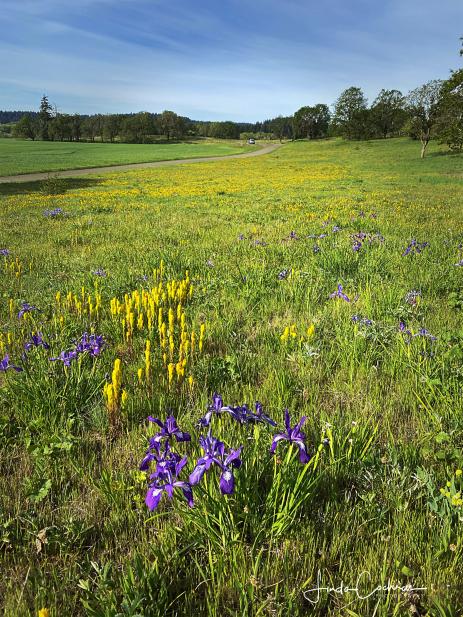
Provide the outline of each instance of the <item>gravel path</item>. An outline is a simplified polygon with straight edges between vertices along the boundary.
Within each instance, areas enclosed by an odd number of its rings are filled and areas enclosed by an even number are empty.
[[[121,171],[127,171],[135,169],[152,168],[173,165],[207,162],[237,158],[246,158],[264,155],[274,151],[282,144],[270,144],[248,153],[219,156],[203,157],[152,162],[126,164],[60,171],[31,173],[9,176],[0,176],[0,183],[13,183],[30,182],[47,179],[50,175],[54,177],[67,178],[94,174],[111,173]]]

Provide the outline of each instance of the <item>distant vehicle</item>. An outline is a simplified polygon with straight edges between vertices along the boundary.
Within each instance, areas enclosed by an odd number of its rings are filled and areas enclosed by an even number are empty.
[[[248,140],[248,144],[253,145],[255,144],[255,139],[253,138],[249,138]]]

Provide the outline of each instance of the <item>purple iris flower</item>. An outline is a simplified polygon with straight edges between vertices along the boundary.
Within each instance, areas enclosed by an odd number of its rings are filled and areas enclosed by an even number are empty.
[[[239,240],[241,241],[245,239],[245,238],[244,234],[240,233],[242,234],[239,234],[238,239]]]
[[[241,406],[233,407],[231,406],[226,409],[235,420],[242,424],[245,424],[259,422],[266,422],[272,426],[276,426],[276,422],[263,412],[263,406],[258,400],[255,404],[255,412],[253,411],[245,404]]]
[[[419,243],[415,240],[417,239],[412,239],[410,243],[405,250],[402,255],[403,256],[410,255],[408,254],[414,253],[419,254],[425,247],[429,246],[429,242],[425,242]]]
[[[319,253],[321,249],[320,248],[317,244],[313,245],[313,253],[315,254]]]
[[[242,462],[240,458],[242,447],[235,450],[231,449],[226,453],[224,443],[213,437],[209,433],[206,437],[200,436],[199,440],[205,456],[199,458],[193,471],[189,477],[189,483],[193,486],[199,483],[204,475],[213,465],[217,465],[222,471],[219,484],[222,494],[230,494],[234,492],[235,481],[233,473],[233,469],[241,467]]]
[[[287,278],[289,274],[289,269],[284,269],[278,274],[278,278],[279,280],[283,280]]]
[[[20,319],[27,313],[38,310],[37,307],[33,306],[26,302],[25,302],[23,303],[22,303],[20,311],[18,313],[18,319]]]
[[[80,340],[74,340],[74,349],[67,351],[62,351],[58,357],[50,358],[50,361],[62,361],[64,365],[69,367],[73,361],[81,354],[85,354],[86,353],[93,357],[99,356],[106,344],[102,336],[93,334],[90,335],[86,332],[84,332]]]
[[[371,245],[375,242],[379,242],[380,243],[384,242],[384,238],[379,232],[372,234],[360,231],[350,236],[353,243],[352,248],[353,252],[358,252],[363,246],[366,241]]]
[[[60,208],[56,208],[52,210],[45,210],[44,212],[44,216],[52,218],[54,218],[64,214],[63,210]]]
[[[428,338],[432,341],[438,340],[437,339],[437,337],[432,335],[427,329],[423,328],[422,328],[414,335],[412,336],[417,337],[423,337]]]
[[[6,354],[2,360],[0,360],[0,372],[5,372],[10,369],[15,371],[18,372],[22,372],[24,368],[10,364],[9,354]]]
[[[291,231],[288,238],[292,240],[298,240],[298,237],[295,231]]]
[[[193,507],[194,503],[191,483],[183,481],[177,479],[180,473],[187,461],[187,457],[184,458],[177,462],[173,470],[169,469],[165,470],[165,476],[162,480],[158,477],[153,478],[146,495],[145,502],[150,511],[155,510],[159,504],[164,492],[171,501],[175,488],[180,488],[187,501],[189,507]]]
[[[358,324],[366,326],[370,326],[374,323],[373,322],[372,320],[367,318],[363,318],[359,315],[356,315],[352,316],[352,322],[356,323],[360,323]]]
[[[263,408],[262,403],[256,400],[255,407],[255,414],[254,412],[248,420],[252,422],[255,421],[266,422],[273,426],[277,426],[276,422],[266,414],[263,412]]]
[[[332,230],[335,233],[339,232],[340,230],[341,232],[341,227],[337,226],[334,226]]]
[[[407,328],[405,323],[400,321],[399,326],[399,330],[406,338],[405,342],[408,344],[410,343],[412,336],[413,336],[411,331]]]
[[[156,465],[155,471],[151,476],[151,478],[158,478],[165,479],[167,471],[171,471],[175,470],[175,467],[182,457],[173,451],[168,441],[164,441],[164,450],[161,449],[163,444],[159,441],[155,441],[151,438],[149,443],[149,447],[140,465],[140,471],[148,471],[152,462],[154,461]]]
[[[301,429],[306,420],[306,416],[304,416],[291,428],[290,417],[288,410],[286,408],[285,413],[285,421],[286,433],[279,433],[274,436],[270,451],[272,455],[275,453],[278,443],[283,440],[287,441],[291,444],[295,444],[299,449],[299,458],[301,463],[305,464],[309,462],[311,458],[307,451],[307,447],[305,443],[305,435]]]
[[[92,273],[94,276],[105,277],[107,276],[107,274],[104,269],[98,269],[94,271],[92,271]]]
[[[460,261],[453,265],[460,267],[463,267],[463,259],[460,260]]]
[[[175,436],[177,442],[191,441],[191,436],[189,433],[181,431],[174,416],[170,414],[166,419],[165,423],[160,420],[149,415],[148,420],[158,425],[162,430],[150,439],[150,444],[160,443],[163,439],[169,440],[173,436]]]
[[[9,255],[10,253],[9,249],[3,248],[1,249],[0,250],[0,256],[4,256],[5,257]]]
[[[336,298],[340,298],[347,302],[351,302],[348,296],[343,292],[343,286],[340,284],[338,284],[338,289],[329,296],[331,299]]]
[[[81,337],[80,341],[74,341],[75,345],[75,350],[78,354],[83,353],[87,353],[93,357],[99,356],[106,345],[106,343],[102,335],[89,334],[86,332],[84,332]]]
[[[214,392],[212,399],[212,404],[208,406],[206,414],[199,420],[199,426],[205,427],[209,426],[213,414],[219,415],[225,411],[229,412],[230,410],[229,406],[224,406],[222,397],[218,393]]]
[[[30,351],[34,347],[43,347],[47,351],[50,347],[48,343],[44,341],[43,336],[41,332],[37,332],[36,334],[31,334],[30,340],[25,343],[24,348],[26,351]]]
[[[72,351],[62,351],[58,357],[50,358],[50,361],[62,361],[64,366],[68,367],[71,365],[72,361],[76,359],[78,355],[76,351],[74,350],[70,350]]]

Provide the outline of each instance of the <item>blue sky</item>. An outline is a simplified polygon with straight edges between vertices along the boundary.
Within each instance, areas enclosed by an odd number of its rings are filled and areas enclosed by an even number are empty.
[[[0,109],[36,109],[44,92],[61,112],[99,113],[172,110],[195,119],[229,119],[239,121],[255,121],[282,114],[291,114],[301,106],[323,102],[331,105],[343,89],[352,85],[361,86],[371,101],[381,88],[397,88],[405,92],[430,79],[447,77],[450,69],[460,67],[459,37],[463,35],[463,0],[53,0],[0,0]]]

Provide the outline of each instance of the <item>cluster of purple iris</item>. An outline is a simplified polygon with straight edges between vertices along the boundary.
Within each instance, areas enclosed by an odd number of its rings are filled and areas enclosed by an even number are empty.
[[[407,343],[410,343],[413,338],[424,338],[428,339],[432,342],[436,341],[437,337],[431,334],[428,330],[424,328],[420,328],[414,335],[411,330],[407,328],[406,324],[403,322],[399,322],[399,330],[404,336]]]
[[[338,298],[343,300],[346,302],[350,303],[351,299],[347,296],[343,290],[343,288],[342,284],[338,284],[337,290],[329,295],[330,299],[336,299]]]
[[[36,333],[31,333],[30,339],[24,344],[24,348],[25,352],[29,352],[35,347],[42,347],[47,350],[49,349],[49,345],[45,342],[43,338],[42,333],[38,332]],[[13,364],[11,364],[9,354],[6,354],[0,362],[0,372],[5,372],[10,369],[18,372],[22,372],[23,368]],[[27,354],[23,353],[22,358],[26,361],[26,355]]]
[[[420,254],[423,250],[425,247],[429,246],[429,242],[417,242],[417,240],[416,239],[412,239],[410,243],[405,250],[402,255],[402,256],[406,256],[410,254]]]
[[[44,216],[51,218],[55,218],[60,216],[64,216],[64,211],[60,208],[58,207],[51,210],[45,210],[44,212]]]
[[[172,449],[173,438],[177,442],[191,442],[191,434],[180,429],[174,416],[169,415],[164,423],[159,418],[148,417],[149,421],[157,424],[160,430],[149,440],[149,446],[140,467],[141,471],[151,472],[145,502],[150,511],[156,509],[164,493],[171,500],[176,489],[180,489],[191,508],[194,504],[193,489],[212,468],[218,468],[220,474],[219,487],[222,494],[226,495],[233,494],[235,487],[234,471],[242,466],[241,454],[243,447],[227,449],[224,442],[211,435],[210,423],[213,417],[227,414],[241,424],[261,422],[276,426],[276,422],[263,412],[262,403],[256,402],[254,412],[246,404],[235,407],[223,404],[222,396],[214,392],[212,404],[208,406],[206,414],[199,420],[198,427],[209,427],[207,435],[201,435],[198,440],[203,453],[196,461],[193,471],[189,475],[187,482],[179,477],[187,462],[188,456],[182,456]],[[297,446],[299,450],[299,459],[302,464],[308,463],[310,459],[306,443],[306,437],[302,429],[306,419],[305,415],[292,427],[289,411],[285,409],[284,418],[285,430],[274,435],[270,450],[274,455],[279,442],[284,441]]]
[[[362,317],[361,316],[356,314],[357,315],[353,315],[351,319],[353,323],[357,323],[359,325],[368,327],[374,324],[372,320],[368,318]]]
[[[384,238],[379,232],[372,234],[360,231],[355,234],[351,234],[352,248],[353,252],[357,252],[368,242],[369,246],[376,242],[380,243],[384,242]]]
[[[258,401],[255,404],[255,411],[253,411],[245,404],[238,406],[224,405],[222,397],[218,394],[214,392],[212,399],[212,404],[208,406],[206,414],[200,419],[198,425],[201,427],[209,427],[213,416],[219,416],[225,414],[229,415],[240,424],[248,424],[260,422],[267,423],[272,426],[277,426],[276,422],[264,413],[262,404]]]
[[[73,341],[74,345],[74,348],[70,350],[66,350],[61,352],[58,357],[50,358],[51,361],[59,361],[63,362],[63,365],[69,367],[74,360],[81,354],[87,354],[93,357],[99,356],[106,345],[106,343],[102,335],[90,334],[84,332],[80,339]]]
[[[1,248],[0,251],[0,256],[6,257],[10,255],[10,251],[6,248]]]

